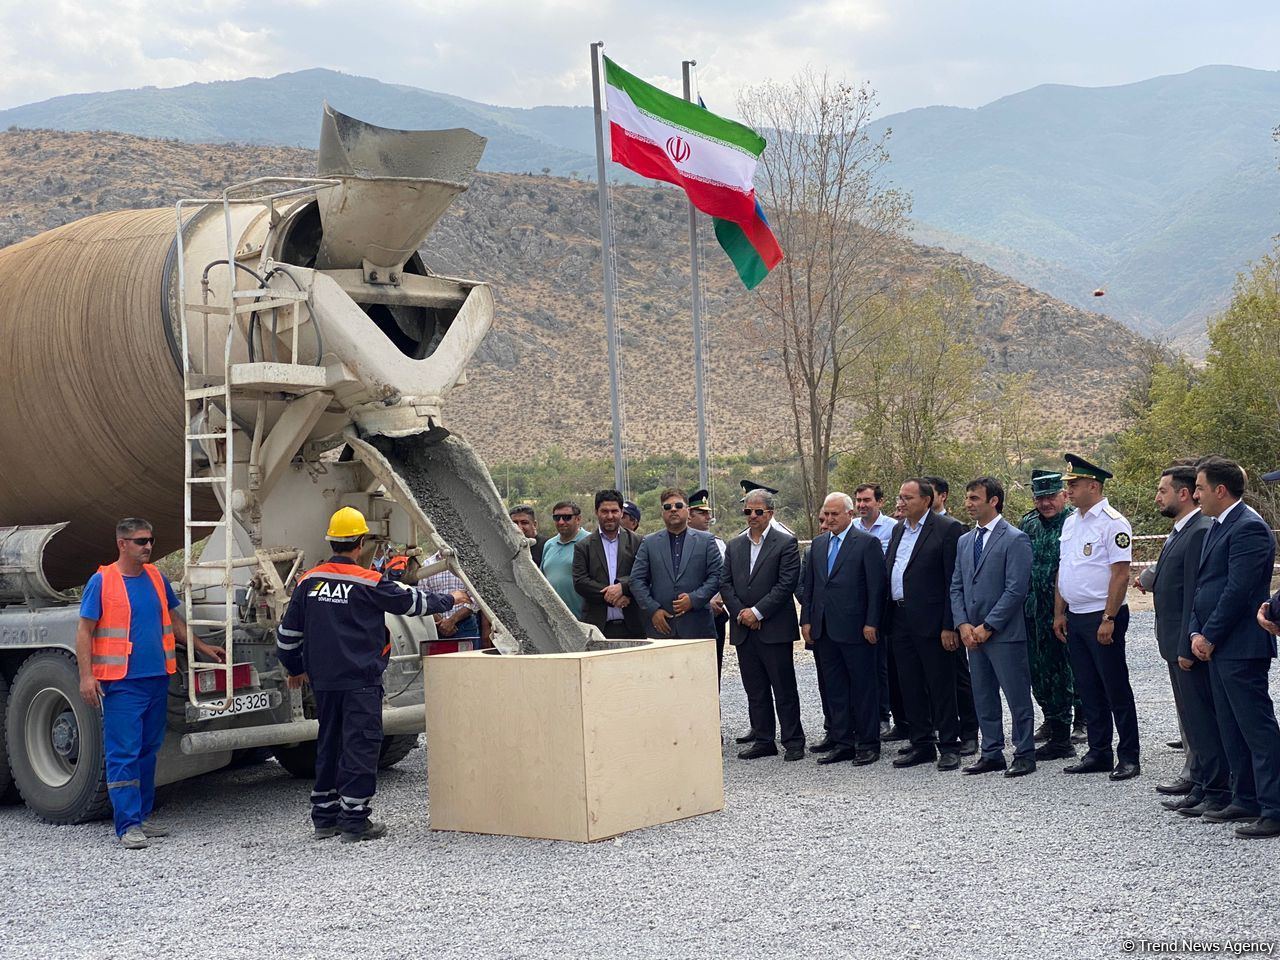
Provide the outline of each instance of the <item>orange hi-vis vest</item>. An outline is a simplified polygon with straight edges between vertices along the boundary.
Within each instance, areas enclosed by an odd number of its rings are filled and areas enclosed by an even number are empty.
[[[124,679],[128,669],[128,658],[132,648],[130,640],[131,611],[124,577],[115,563],[98,568],[102,578],[101,604],[102,610],[94,631],[92,642],[92,673],[95,679],[106,681]],[[161,611],[162,639],[167,674],[176,673],[176,642],[163,579],[156,565],[144,564],[144,571],[150,578],[157,593]]]

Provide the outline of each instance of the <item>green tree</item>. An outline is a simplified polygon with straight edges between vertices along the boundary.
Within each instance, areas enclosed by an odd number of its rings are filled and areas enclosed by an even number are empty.
[[[1239,275],[1229,307],[1209,325],[1210,348],[1202,369],[1180,359],[1156,365],[1151,374],[1146,399],[1133,424],[1116,439],[1117,490],[1139,504],[1148,503],[1159,473],[1176,459],[1219,454],[1240,462],[1253,480],[1246,498],[1274,524],[1280,517],[1275,491],[1262,489],[1256,477],[1276,467],[1280,454],[1280,299],[1280,259],[1273,253],[1254,262],[1248,273]],[[1141,505],[1150,516],[1150,524],[1155,525],[1154,512]]]
[[[1028,376],[990,373],[975,330],[976,307],[970,286],[954,271],[943,271],[926,289],[894,295],[882,311],[885,325],[866,361],[868,387],[861,414],[855,419],[833,480],[849,493],[861,482],[880,482],[891,499],[901,481],[925,473],[948,477],[958,495],[967,481],[981,475],[994,475],[1005,483],[1010,503],[1007,514],[1030,503],[1030,497],[1018,495],[1034,458],[1053,443],[1032,410]]]

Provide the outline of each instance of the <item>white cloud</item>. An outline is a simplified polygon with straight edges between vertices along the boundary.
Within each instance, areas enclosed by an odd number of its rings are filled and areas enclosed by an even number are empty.
[[[589,43],[603,39],[611,56],[638,74],[678,93],[680,60],[696,58],[703,95],[714,109],[729,113],[741,87],[815,66],[854,81],[869,80],[880,93],[885,112],[941,102],[973,106],[1042,82],[1097,84],[1125,82],[1217,61],[1270,68],[1280,28],[1280,8],[1271,0],[1240,0],[1229,15],[1193,0],[1076,0],[1069,4],[1028,3],[1023,0],[804,0],[788,5],[762,0],[650,0],[644,5],[623,0],[411,0],[383,6],[353,5],[345,0],[277,0],[269,4],[232,0],[11,0],[0,3],[0,108],[68,93],[260,76],[319,66],[503,105],[590,104]]]

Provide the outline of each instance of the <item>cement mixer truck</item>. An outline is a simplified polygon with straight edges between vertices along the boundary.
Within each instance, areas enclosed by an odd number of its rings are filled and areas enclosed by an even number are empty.
[[[85,821],[107,812],[100,715],[80,701],[75,660],[76,592],[100,564],[114,560],[114,523],[122,516],[145,516],[155,524],[155,557],[182,550],[180,595],[190,628],[227,651],[226,665],[185,661],[170,683],[169,731],[156,778],[164,784],[220,768],[244,751],[269,749],[296,776],[312,774],[316,725],[306,692],[289,688],[275,656],[275,630],[297,575],[328,556],[323,537],[327,516],[343,505],[363,511],[379,543],[418,546],[460,577],[489,620],[496,653],[579,651],[602,638],[575,620],[530,561],[528,544],[508,521],[487,470],[444,418],[445,400],[492,323],[493,295],[484,283],[433,274],[417,249],[474,172],[486,141],[468,130],[396,131],[366,124],[324,107],[316,177],[265,179],[228,187],[220,197],[179,201],[175,208],[107,213],[79,220],[0,251],[0,590],[0,793],[17,794],[42,818],[61,823]],[[383,766],[404,756],[424,724],[421,652],[436,638],[431,620],[387,618],[393,653],[385,681]]]

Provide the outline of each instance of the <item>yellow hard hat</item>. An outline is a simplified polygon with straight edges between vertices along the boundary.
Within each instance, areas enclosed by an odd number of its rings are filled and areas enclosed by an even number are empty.
[[[370,532],[363,513],[351,507],[343,507],[333,514],[329,523],[326,539],[333,541],[353,540]]]

